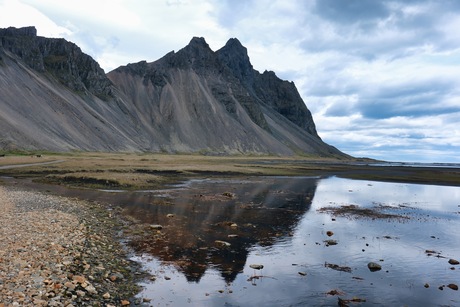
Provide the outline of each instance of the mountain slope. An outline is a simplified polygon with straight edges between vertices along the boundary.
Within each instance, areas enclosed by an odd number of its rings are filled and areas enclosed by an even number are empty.
[[[35,28],[16,29],[10,28],[0,31],[1,43],[0,54],[0,149],[7,150],[17,149],[62,151],[73,150],[93,150],[110,151],[139,149],[136,133],[125,114],[127,107],[114,98],[111,92],[116,90],[97,63],[81,51],[77,46],[62,39],[49,39],[35,36]],[[104,101],[96,96],[105,97],[109,101]],[[60,58],[51,62],[49,58]]]
[[[315,125],[311,114],[305,105],[298,92],[293,82],[284,81],[278,78],[274,72],[266,71],[262,74],[254,70],[247,54],[247,49],[235,38],[229,40],[225,46],[216,52],[219,59],[230,68],[233,74],[244,86],[247,90],[259,103],[267,105],[310,134],[314,136],[318,137]]]
[[[120,67],[106,75],[95,61],[74,44],[63,39],[52,39],[36,36],[35,27],[0,29],[0,150],[23,149],[62,151],[74,150],[95,151],[197,152],[215,154],[267,154],[290,155],[297,153],[325,156],[348,157],[333,147],[326,144],[318,137],[312,117],[292,82],[282,81],[272,72],[260,73],[253,69],[246,50],[236,39],[232,39],[221,49],[215,52],[211,50],[203,38],[193,38],[186,47],[176,52],[171,52],[153,63],[141,62]]]
[[[343,154],[336,149],[326,144],[318,137],[311,114],[301,99],[293,83],[281,80],[271,72],[260,74],[252,68],[245,48],[235,39],[230,40],[225,47],[216,52],[212,51],[203,38],[193,38],[187,46],[177,52],[170,52],[162,58],[152,63],[141,62],[120,67],[109,73],[108,77],[146,116],[145,121],[152,117],[163,135],[170,136],[167,151],[172,150],[179,144],[188,144],[186,151],[207,150],[226,153],[269,153],[287,155],[299,153],[327,156]]]

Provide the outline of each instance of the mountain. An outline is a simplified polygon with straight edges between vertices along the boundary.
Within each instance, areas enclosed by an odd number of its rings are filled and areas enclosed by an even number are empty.
[[[203,38],[193,38],[187,46],[176,52],[172,51],[155,62],[149,63],[143,61],[120,67],[106,74],[94,60],[74,44],[63,39],[38,37],[34,27],[0,29],[0,151],[12,149],[63,151],[75,150],[90,151],[181,152],[188,153],[194,152],[213,154],[273,154],[282,155],[305,154],[321,156],[349,157],[337,149],[323,142],[318,135],[311,115],[293,83],[279,79],[274,72],[265,71],[262,75],[252,67],[245,47],[236,39],[230,39],[224,47],[213,52]]]

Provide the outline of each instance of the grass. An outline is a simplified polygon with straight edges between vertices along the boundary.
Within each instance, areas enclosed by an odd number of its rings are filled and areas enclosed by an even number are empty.
[[[120,153],[76,152],[68,153],[43,153],[13,154],[9,153],[4,157],[0,157],[0,166],[5,165],[25,164],[64,160],[60,163],[45,165],[37,165],[0,171],[0,175],[24,177],[33,177],[38,180],[54,183],[95,188],[135,189],[142,188],[155,188],[164,184],[195,177],[252,176],[326,176],[333,175],[346,178],[387,181],[441,184],[460,186],[460,169],[436,168],[395,167],[381,167],[353,164],[354,160],[344,161],[315,157],[241,156],[208,156],[193,154],[174,154]]]

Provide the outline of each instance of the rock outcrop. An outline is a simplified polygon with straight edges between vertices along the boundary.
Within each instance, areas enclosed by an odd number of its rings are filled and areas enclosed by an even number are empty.
[[[229,40],[225,46],[217,51],[219,59],[229,67],[234,75],[256,99],[260,103],[265,104],[274,109],[289,120],[303,129],[310,134],[319,137],[311,114],[299,94],[293,82],[284,81],[280,79],[271,71],[266,71],[262,74],[253,69],[248,56],[246,48],[235,38]]]
[[[273,72],[260,73],[252,68],[246,49],[237,39],[230,39],[224,47],[217,51],[212,50],[203,38],[193,38],[187,46],[176,52],[171,52],[151,64],[144,61],[120,67],[106,75],[95,60],[82,52],[78,46],[63,39],[37,37],[35,27],[21,28],[0,29],[0,135],[0,149],[41,149],[57,151],[75,150],[104,151],[196,152],[211,154],[271,154],[284,155],[303,154],[344,158],[349,157],[335,148],[326,144],[319,138],[310,112],[305,105],[293,83],[279,79]]]
[[[29,27],[17,29],[12,27],[5,29],[0,29],[1,45],[5,52],[9,52],[20,58],[26,64],[37,72],[50,74],[60,82],[78,93],[86,94],[91,93],[101,98],[106,99],[113,97],[111,91],[111,85],[100,65],[89,56],[83,53],[78,46],[61,38],[52,38],[38,37],[35,27]]]

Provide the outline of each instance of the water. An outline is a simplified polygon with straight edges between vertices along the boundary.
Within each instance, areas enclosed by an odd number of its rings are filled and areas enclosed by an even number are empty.
[[[150,304],[156,306],[337,306],[338,298],[346,299],[359,298],[366,301],[352,305],[409,306],[460,306],[460,293],[444,286],[450,284],[460,284],[460,267],[448,264],[449,258],[460,259],[460,189],[456,187],[376,182],[334,178],[260,178],[210,180],[196,181],[167,192],[170,203],[142,206],[130,203],[131,212],[145,222],[163,225],[162,237],[148,242],[148,247],[133,244],[139,253],[134,259],[142,262],[155,277],[155,281],[143,283],[144,289],[139,296],[152,299]],[[400,216],[392,219],[351,216],[337,216],[317,210],[324,207],[338,207],[351,204],[366,208],[377,208],[380,212],[391,213]],[[372,261],[382,265],[382,271],[370,272],[366,265]],[[351,272],[332,269],[325,264],[335,264],[342,268],[348,267]],[[250,269],[250,264],[263,264],[263,270]],[[217,245],[216,239],[230,243],[228,247]],[[324,240],[336,240],[338,244],[327,246]],[[437,253],[430,256],[425,251],[434,249]],[[332,290],[338,291],[339,295],[330,295]],[[326,231],[334,232],[330,238]]]
[[[58,186],[51,187],[61,194],[121,205],[125,213],[136,217],[143,223],[163,225],[163,229],[158,233],[152,229],[145,238],[131,241],[130,245],[136,252],[134,259],[141,262],[155,277],[156,281],[145,281],[139,297],[151,299],[151,306],[337,306],[338,298],[345,299],[360,298],[366,302],[350,303],[351,306],[460,306],[460,293],[445,286],[449,284],[460,285],[460,265],[455,266],[448,263],[451,258],[460,260],[460,188],[455,187],[342,179],[334,177],[324,179],[313,177],[248,177],[236,179],[210,179],[192,180],[160,190],[109,193],[105,191],[68,189]],[[378,213],[394,214],[393,219],[368,216],[336,216],[329,212],[319,212],[320,208],[337,208],[351,205],[372,209]],[[367,267],[368,262],[376,262],[382,266],[382,270],[371,273]],[[250,264],[263,264],[263,270],[250,269]],[[325,240],[336,240],[337,245],[327,245]],[[230,243],[228,247],[216,240]],[[335,265],[343,271],[331,269]],[[429,255],[427,249],[437,252]],[[333,235],[329,237],[327,231],[332,231]]]
[[[365,165],[374,166],[390,167],[392,166],[397,167],[401,166],[408,167],[415,167],[436,168],[451,168],[455,169],[460,168],[460,164],[458,163],[429,163],[409,162],[381,162],[377,163],[370,163]],[[364,163],[359,163],[362,164]]]

